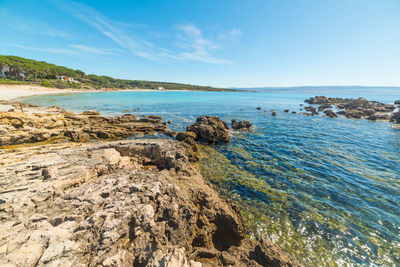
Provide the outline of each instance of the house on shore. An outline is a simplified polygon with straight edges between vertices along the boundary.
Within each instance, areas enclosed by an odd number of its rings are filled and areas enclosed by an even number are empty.
[[[73,77],[63,76],[56,76],[56,79],[59,80],[66,82],[69,82],[74,83],[74,79]]]
[[[164,90],[164,87],[160,87],[162,86],[155,88],[158,90]]]

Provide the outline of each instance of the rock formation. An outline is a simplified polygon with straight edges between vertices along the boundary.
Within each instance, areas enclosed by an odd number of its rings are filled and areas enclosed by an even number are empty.
[[[375,101],[370,101],[364,98],[345,98],[347,99],[339,98],[330,98],[323,96],[316,96],[309,99],[305,100],[305,102],[313,105],[318,105],[318,111],[322,111],[327,109],[331,109],[334,105],[339,111],[335,114],[343,115],[347,118],[361,119],[363,118],[374,121],[377,120],[391,121],[395,123],[398,123],[396,119],[392,119],[395,113],[391,114],[397,109],[394,105],[386,104]],[[315,114],[314,110],[312,110],[316,108],[310,106],[305,108],[313,114]],[[327,116],[331,117],[335,117],[332,112],[334,111],[328,111],[329,115],[324,112]]]
[[[37,108],[31,109],[25,106],[23,113],[18,110],[15,112],[0,112],[0,147],[28,143],[32,143],[65,139],[78,142],[83,142],[92,139],[115,139],[128,137],[140,133],[150,134],[151,133],[169,133],[166,123],[162,122],[160,117],[146,117],[138,119],[133,114],[125,114],[121,116],[98,116],[99,112],[91,111],[84,112],[80,115],[62,110],[57,107],[47,108],[49,109]]]
[[[194,163],[196,158],[191,146],[186,143],[163,139],[142,139],[125,141],[51,144],[0,150],[0,179],[2,190],[0,196],[0,265],[15,266],[226,266],[298,266],[295,262],[277,246],[266,240],[256,242],[246,238],[244,226],[238,209],[232,202],[218,194],[202,177]]]
[[[245,120],[240,121],[236,121],[234,118],[231,122],[232,126],[233,129],[240,130],[248,130],[252,125],[249,121]]]
[[[219,118],[214,116],[202,116],[197,118],[195,123],[187,127],[187,131],[195,133],[197,137],[197,139],[201,138],[207,140],[211,142],[230,142],[229,133],[229,128],[227,124]]]

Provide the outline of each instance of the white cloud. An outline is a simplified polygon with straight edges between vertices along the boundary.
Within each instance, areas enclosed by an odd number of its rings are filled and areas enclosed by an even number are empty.
[[[57,6],[66,11],[88,25],[94,28],[103,35],[133,54],[140,57],[153,60],[159,60],[164,58],[178,60],[193,60],[216,64],[233,64],[231,60],[219,59],[210,52],[220,47],[214,41],[204,38],[201,30],[192,24],[177,25],[177,29],[180,31],[178,47],[170,48],[169,49],[157,46],[153,43],[138,36],[129,30],[129,27],[123,23],[110,20],[92,8],[84,4],[76,2],[65,2],[62,0],[52,0]],[[89,50],[86,52],[96,52],[91,48],[80,46],[75,48],[82,50]],[[239,36],[241,32],[237,30],[231,33],[232,39],[234,35]]]
[[[37,35],[45,35],[53,37],[57,37],[66,38],[72,37],[72,34],[66,30],[60,29],[57,30],[52,27],[46,23],[41,21],[34,21],[19,17],[13,15],[4,8],[0,8],[0,17],[2,18],[0,21],[0,25],[6,26],[25,33]]]
[[[79,54],[75,51],[70,49],[56,48],[49,48],[37,47],[27,46],[9,43],[3,43],[9,46],[23,49],[27,50],[43,52],[50,53],[62,54],[67,55],[77,55]]]
[[[243,35],[242,31],[234,28],[230,31],[226,33],[222,33],[218,35],[220,39],[227,40],[233,42],[238,41]]]
[[[228,60],[216,58],[210,51],[220,48],[217,44],[210,40],[204,38],[201,30],[192,24],[188,24],[184,25],[178,25],[177,28],[184,34],[180,36],[181,40],[178,44],[180,47],[192,50],[189,52],[183,52],[180,54],[184,59],[188,59],[210,63],[217,64],[228,64],[230,65],[234,63]]]
[[[112,55],[116,55],[116,53],[104,50],[97,48],[92,47],[84,45],[74,44],[70,44],[69,46],[75,49],[79,50],[83,52],[86,52],[96,54]]]

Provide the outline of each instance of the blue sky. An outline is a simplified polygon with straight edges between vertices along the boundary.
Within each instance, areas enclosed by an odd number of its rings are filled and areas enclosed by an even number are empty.
[[[49,62],[100,75],[107,75],[120,78],[178,82],[225,87],[288,86],[313,85],[400,85],[400,0],[394,0],[228,0],[185,0],[173,1],[135,0],[127,1],[95,0],[77,1],[55,0],[0,0],[0,54],[15,55]]]

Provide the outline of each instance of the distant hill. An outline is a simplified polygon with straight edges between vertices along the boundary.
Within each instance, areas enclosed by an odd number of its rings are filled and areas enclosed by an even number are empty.
[[[395,91],[399,90],[400,92],[400,87],[392,86],[357,86],[352,85],[348,86],[306,86],[284,87],[262,87],[240,88],[231,88],[229,89],[244,90],[256,91],[267,92],[292,92],[325,93],[344,92],[342,91],[351,92],[364,92]]]
[[[60,66],[42,61],[38,61],[15,56],[10,56],[0,55],[0,83],[11,83],[14,81],[22,81],[35,83],[39,83],[45,86],[52,86],[60,88],[66,88],[70,87],[79,88],[85,88],[90,87],[98,89],[133,89],[137,88],[144,89],[186,90],[224,91],[233,91],[233,89],[226,89],[186,84],[153,81],[133,80],[118,79],[106,76],[99,76],[92,74],[87,74],[81,70],[75,70],[62,66]]]

